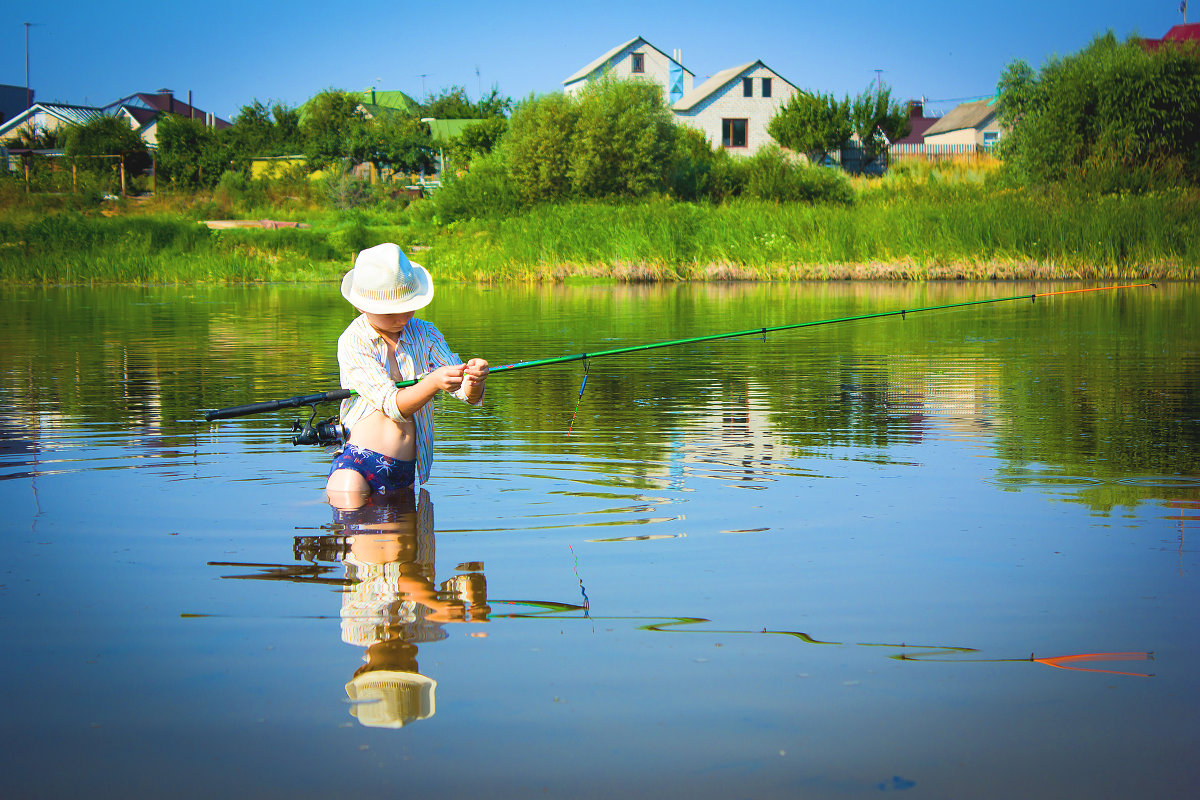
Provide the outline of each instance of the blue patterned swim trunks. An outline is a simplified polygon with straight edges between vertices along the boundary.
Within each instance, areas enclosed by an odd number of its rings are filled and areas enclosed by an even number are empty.
[[[399,460],[356,445],[348,444],[335,453],[330,472],[340,469],[349,469],[357,472],[363,476],[373,493],[387,493],[411,487],[414,483],[416,460]]]

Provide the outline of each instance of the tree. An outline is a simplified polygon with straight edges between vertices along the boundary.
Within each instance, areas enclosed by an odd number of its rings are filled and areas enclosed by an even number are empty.
[[[892,100],[890,87],[883,83],[875,82],[854,99],[850,106],[850,121],[853,132],[859,136],[864,156],[863,163],[864,167],[878,158],[879,154],[885,151],[889,142],[906,136],[911,129],[907,108]]]
[[[378,168],[385,166],[395,170],[407,172],[422,172],[430,169],[434,163],[432,143],[428,127],[417,119],[396,114],[387,116],[361,128],[352,153],[355,161],[369,161]]]
[[[491,153],[507,130],[508,122],[504,117],[492,117],[464,126],[458,136],[453,139],[448,148],[448,154],[451,159],[461,159],[467,163],[481,156]]]
[[[585,197],[639,196],[666,189],[672,151],[677,130],[658,86],[641,80],[603,78],[589,84],[578,98],[578,121],[571,147],[570,174],[575,194]]]
[[[81,168],[98,175],[110,173],[117,169],[125,170],[125,174],[137,174],[147,169],[151,163],[146,143],[124,118],[104,115],[90,120],[81,125],[67,129],[63,137],[64,153]],[[117,157],[120,163],[114,163],[114,159],[99,158],[103,156]]]
[[[1200,48],[1167,45],[1150,52],[1134,37],[1121,44],[1111,32],[1096,39],[1079,53],[1049,60],[1036,74],[1024,61],[1014,61],[1005,70],[998,85],[1001,119],[1008,131],[1001,143],[1001,154],[1018,177],[1036,183],[1071,181],[1098,191],[1143,191],[1166,185],[1200,182]]]
[[[158,122],[158,135],[157,166],[158,172],[175,186],[185,188],[214,187],[222,173],[229,167],[230,154],[224,137],[201,121],[167,113]]]
[[[768,132],[781,146],[806,155],[810,163],[821,164],[830,152],[841,148],[852,135],[852,127],[850,121],[850,102],[848,96],[839,102],[832,94],[826,95],[798,91],[768,124]]]
[[[560,92],[556,92],[538,97],[532,96],[517,105],[510,120],[503,147],[511,176],[517,183],[523,202],[532,203],[565,198],[570,192],[570,161],[572,140],[579,117],[578,109],[571,98]]]
[[[486,119],[492,117],[503,117],[512,107],[511,98],[500,96],[498,88],[493,87],[488,95],[481,97],[478,102],[471,103],[464,88],[458,85],[440,90],[439,94],[427,96],[420,108],[420,116],[442,119]]]
[[[351,156],[356,147],[362,149],[367,120],[360,108],[360,101],[357,96],[341,90],[327,90],[313,97],[304,107],[300,127],[304,145],[304,152],[312,169],[324,168]]]

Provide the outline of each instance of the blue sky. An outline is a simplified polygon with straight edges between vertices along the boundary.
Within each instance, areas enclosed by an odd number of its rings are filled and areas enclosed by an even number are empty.
[[[190,89],[196,106],[228,119],[253,99],[298,105],[322,88],[397,88],[417,97],[449,85],[464,85],[472,99],[494,85],[512,98],[559,90],[563,79],[603,52],[639,34],[667,53],[681,47],[684,64],[700,79],[722,69],[759,58],[798,87],[824,92],[856,94],[874,80],[878,68],[898,98],[927,97],[932,109],[946,111],[962,99],[990,94],[1004,65],[1019,57],[1038,67],[1050,56],[1074,53],[1103,31],[1159,37],[1182,20],[1178,0],[1033,1],[888,3],[726,2],[659,3],[612,0],[597,3],[460,1],[430,3],[362,1],[351,3],[216,0],[203,4],[127,0],[116,14],[112,5],[49,0],[7,15],[0,27],[0,83],[25,86],[25,21],[36,23],[30,30],[30,80],[36,99],[102,106],[132,92],[171,88],[184,100]],[[1199,1],[1188,18],[1200,22]]]

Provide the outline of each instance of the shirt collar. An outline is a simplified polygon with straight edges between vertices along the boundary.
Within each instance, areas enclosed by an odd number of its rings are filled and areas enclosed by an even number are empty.
[[[372,341],[380,341],[384,340],[384,336],[370,324],[369,320],[365,314],[360,314],[359,320],[367,337]],[[414,323],[417,322],[417,318],[413,316],[401,331],[398,341],[411,346],[414,342],[412,331]]]

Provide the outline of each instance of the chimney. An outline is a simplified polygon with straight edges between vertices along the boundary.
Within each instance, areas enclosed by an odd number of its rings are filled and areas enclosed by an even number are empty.
[[[376,93],[374,85],[371,89],[371,99],[370,101],[372,105],[376,104]]]
[[[910,112],[910,118],[923,118],[923,100],[909,100]]]
[[[165,97],[167,101],[167,111],[174,114],[174,103],[173,90],[168,88],[161,88],[155,93],[161,98]]]
[[[187,104],[189,109],[189,119],[194,118],[194,114],[192,92],[191,90],[188,90],[187,100]]]

